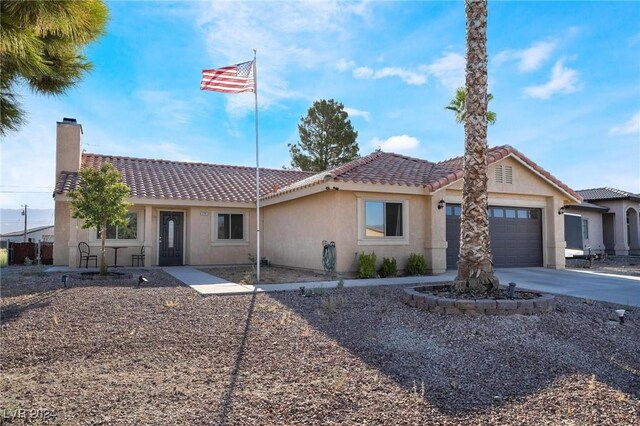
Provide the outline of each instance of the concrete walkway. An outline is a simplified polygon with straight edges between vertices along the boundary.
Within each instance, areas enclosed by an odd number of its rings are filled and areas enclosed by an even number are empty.
[[[229,282],[223,279],[187,266],[178,267],[162,267],[164,271],[191,287],[202,295],[223,295],[246,294],[257,292],[267,292],[299,290],[303,285],[306,289],[333,288],[337,287],[337,280],[279,284],[267,284],[245,285]],[[360,287],[386,285],[397,285],[431,283],[452,280],[455,276],[455,271],[449,271],[442,275],[435,276],[401,277],[378,279],[352,279],[344,280],[344,287]]]
[[[506,285],[510,282],[515,282],[519,288],[621,304],[640,307],[640,277],[595,273],[590,271],[568,270],[557,270],[541,268],[509,268],[495,270],[502,285]],[[166,267],[161,269],[204,295],[228,295],[247,294],[255,292],[298,291],[303,285],[306,289],[333,288],[337,287],[337,280],[297,283],[244,285],[232,283],[188,266]],[[419,284],[449,281],[455,279],[456,271],[451,270],[443,274],[435,276],[401,277],[378,279],[344,279],[344,287],[363,287],[370,286]]]

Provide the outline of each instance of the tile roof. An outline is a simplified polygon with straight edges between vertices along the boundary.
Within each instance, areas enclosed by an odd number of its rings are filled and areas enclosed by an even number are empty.
[[[603,200],[630,199],[640,201],[640,194],[635,194],[628,192],[608,187],[603,188],[598,188],[582,190],[578,190],[577,193],[581,195],[586,201]]]
[[[112,163],[122,175],[123,180],[131,189],[131,196],[136,198],[177,199],[202,201],[255,202],[255,168],[247,167],[134,158],[93,154],[82,154],[82,167],[98,168],[104,163]],[[313,174],[309,172],[260,168],[261,194],[268,194]],[[66,193],[78,185],[78,173],[62,172],[55,189],[56,194]]]
[[[431,192],[435,191],[462,178],[463,174],[463,157],[458,157],[436,163],[392,153],[376,151],[375,152],[334,169],[319,173],[269,194],[264,198],[270,198],[328,181],[338,181],[360,183],[371,183],[425,187]],[[532,169],[575,199],[581,201],[581,197],[573,190],[514,148],[508,145],[489,148],[487,155],[489,164],[494,163],[510,155],[514,155]]]
[[[121,173],[124,181],[131,189],[132,197],[143,198],[178,199],[206,201],[255,202],[255,168],[247,167],[132,158],[83,153],[82,166],[96,168],[107,162],[112,163]],[[463,157],[458,157],[437,163],[387,152],[377,151],[333,169],[318,173],[272,169],[261,169],[261,199],[271,198],[330,181],[422,187],[431,192],[435,191],[462,178]],[[492,164],[510,155],[514,156],[576,200],[583,201],[581,196],[511,146],[504,145],[488,149],[488,163]],[[78,173],[62,172],[56,186],[56,194],[65,193],[75,188],[78,182]]]

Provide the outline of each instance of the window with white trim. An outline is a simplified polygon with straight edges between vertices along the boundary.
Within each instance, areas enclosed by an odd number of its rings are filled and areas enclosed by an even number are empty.
[[[127,224],[123,226],[121,225],[119,226],[107,225],[106,234],[107,232],[106,239],[109,240],[136,240],[138,235],[138,212],[129,212],[126,216],[127,220]],[[99,227],[96,231],[96,239],[101,239],[101,233]]]
[[[375,200],[364,200],[364,238],[400,238],[404,237],[404,202],[399,202]]]

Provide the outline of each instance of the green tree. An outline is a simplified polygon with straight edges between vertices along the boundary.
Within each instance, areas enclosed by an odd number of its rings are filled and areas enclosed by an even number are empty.
[[[465,101],[466,95],[466,91],[465,87],[459,87],[456,91],[455,97],[451,101],[445,108],[454,111],[457,124],[458,123],[463,123],[465,119],[466,110]],[[488,110],[486,115],[488,123],[492,125],[496,123],[497,117],[496,113]],[[487,96],[487,103],[493,99],[493,95],[489,94]]]
[[[498,290],[499,282],[494,273],[489,234],[487,178],[487,106],[488,102],[487,87],[487,0],[465,0],[466,26],[466,111],[464,119],[465,141],[465,150],[463,164],[463,186],[459,258],[457,276],[453,282],[457,292],[489,293]]]
[[[4,136],[9,131],[16,131],[25,122],[25,111],[21,108],[15,89],[23,82],[37,94],[57,95],[64,94],[66,90],[78,83],[85,72],[91,70],[92,64],[80,53],[84,46],[98,38],[104,32],[108,16],[108,9],[102,0],[65,1],[35,0],[1,0],[0,8],[0,135]]]
[[[81,169],[79,173],[79,183],[76,189],[70,192],[72,217],[78,219],[82,219],[82,229],[97,228],[101,236],[100,269],[101,275],[107,275],[107,270],[105,259],[105,249],[107,225],[118,226],[125,226],[127,222],[127,208],[133,204],[123,200],[130,194],[130,188],[122,181],[120,173],[111,163],[104,163],[99,170],[88,168]]]
[[[356,140],[358,133],[354,129],[342,104],[331,99],[327,101],[323,99],[314,102],[312,107],[308,109],[307,117],[301,117],[301,122],[298,126],[300,141],[296,144],[289,144],[292,167],[302,170],[319,172],[336,167],[359,157],[359,148]]]

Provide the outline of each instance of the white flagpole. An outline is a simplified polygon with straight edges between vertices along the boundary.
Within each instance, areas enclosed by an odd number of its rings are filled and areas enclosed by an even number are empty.
[[[257,69],[257,50],[253,48],[254,54],[253,69],[255,104],[255,118],[256,152],[256,223],[256,278],[256,282],[260,283],[260,265],[261,261],[260,250],[260,176],[259,171],[258,126],[258,100]]]

